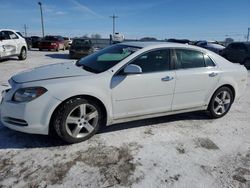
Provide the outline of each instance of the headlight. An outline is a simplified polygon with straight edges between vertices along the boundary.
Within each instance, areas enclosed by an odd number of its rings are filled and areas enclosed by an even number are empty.
[[[42,95],[46,92],[47,92],[47,89],[46,89],[42,87],[30,87],[28,88],[24,88],[18,89],[15,93],[13,97],[13,100],[17,102],[28,102],[35,99],[36,98],[37,98]]]

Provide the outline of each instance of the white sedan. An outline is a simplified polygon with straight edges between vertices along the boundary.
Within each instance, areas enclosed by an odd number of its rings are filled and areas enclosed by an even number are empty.
[[[17,32],[13,30],[5,29],[0,29],[0,59],[2,59],[14,56],[19,56],[17,57],[21,60],[25,60],[27,57],[27,44],[25,40],[21,35],[20,32]]]
[[[212,52],[195,46],[171,43],[132,42],[113,45],[84,58],[75,63],[64,63],[45,66],[17,74],[9,80],[11,88],[3,92],[3,96],[0,107],[1,120],[2,124],[12,129],[28,133],[49,134],[52,129],[65,141],[71,143],[79,142],[87,139],[94,135],[100,127],[117,123],[140,119],[200,110],[207,111],[212,118],[220,118],[228,112],[234,100],[239,98],[245,90],[247,82],[247,71],[244,66],[232,63]]]

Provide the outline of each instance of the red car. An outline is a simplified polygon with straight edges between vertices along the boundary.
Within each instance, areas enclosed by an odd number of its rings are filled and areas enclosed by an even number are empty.
[[[63,50],[65,50],[65,45],[64,40],[62,36],[45,36],[44,39],[41,40],[39,44],[39,51],[43,50],[44,49],[50,50],[54,50],[58,51],[62,49]]]

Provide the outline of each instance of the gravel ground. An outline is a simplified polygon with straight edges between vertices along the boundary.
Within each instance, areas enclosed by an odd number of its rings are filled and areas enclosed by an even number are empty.
[[[25,134],[13,131],[0,125],[0,188],[5,187],[115,187],[150,187],[154,188],[161,187],[190,187],[194,188],[207,187],[250,188],[250,86],[248,85],[246,92],[240,100],[235,102],[230,112],[223,118],[214,120],[208,119],[204,113],[200,112],[183,114],[143,120],[115,125],[106,128],[86,142],[72,145],[65,145],[56,138],[46,136]],[[29,51],[27,61],[19,61],[14,58],[4,61],[0,61],[0,91],[8,86],[7,81],[11,75],[30,68],[51,63],[70,61],[67,57],[67,52],[47,52]]]

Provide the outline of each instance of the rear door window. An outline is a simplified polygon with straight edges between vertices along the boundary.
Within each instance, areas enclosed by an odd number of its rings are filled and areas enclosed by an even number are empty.
[[[175,52],[176,57],[176,61],[175,65],[176,69],[184,69],[195,68],[206,67],[206,65],[203,53],[197,51],[184,49],[176,49]]]

